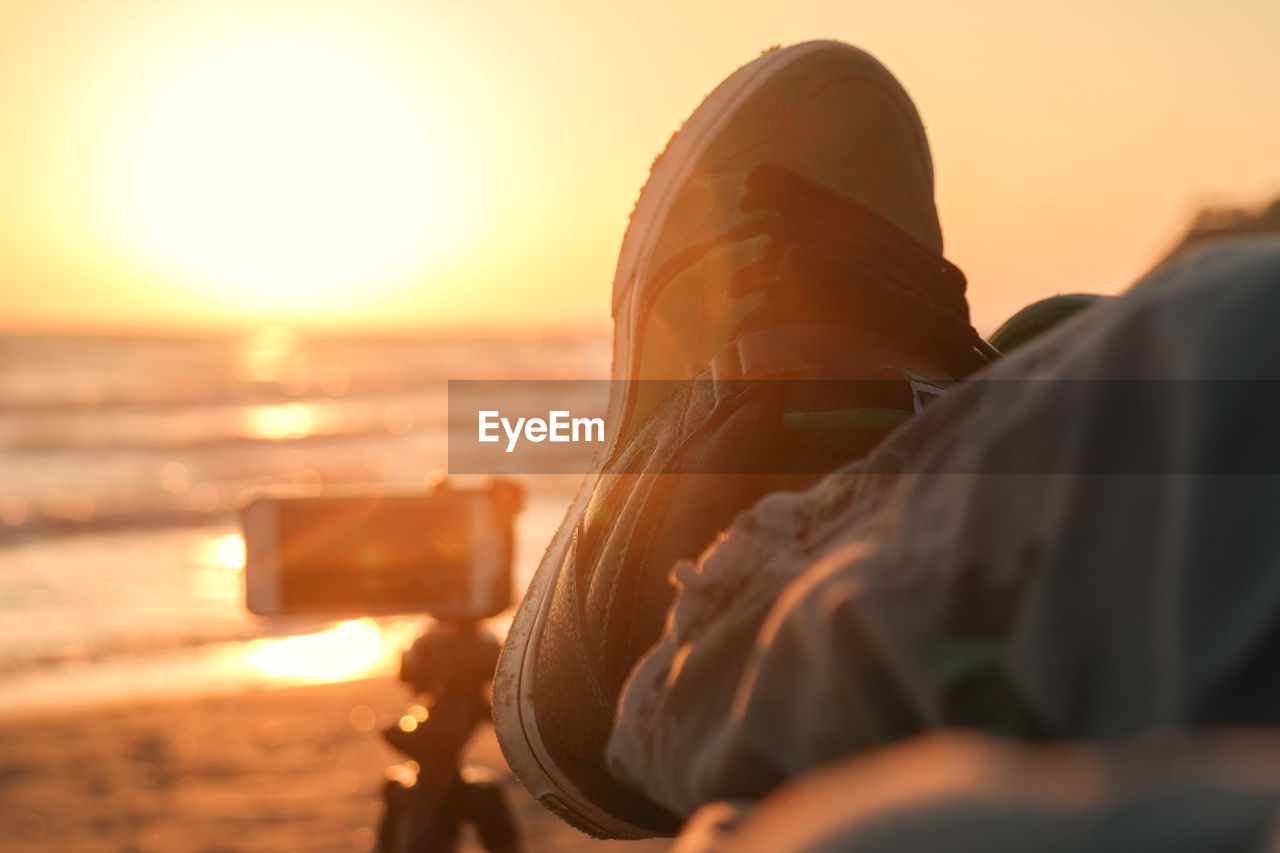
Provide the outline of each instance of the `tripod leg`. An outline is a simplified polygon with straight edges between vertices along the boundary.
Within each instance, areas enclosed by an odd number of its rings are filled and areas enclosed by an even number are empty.
[[[383,810],[377,834],[377,841],[374,853],[396,853],[398,832],[403,811],[403,788],[399,782],[388,780],[384,786],[382,794]]]
[[[443,791],[423,784],[406,787],[394,780],[387,782],[383,790],[384,811],[378,834],[375,853],[446,853],[455,849],[461,824],[465,795],[460,781],[451,782]]]
[[[497,782],[464,782],[460,791],[462,795],[461,810],[463,818],[475,827],[482,845],[493,853],[520,853],[521,847],[515,821],[501,789]]]

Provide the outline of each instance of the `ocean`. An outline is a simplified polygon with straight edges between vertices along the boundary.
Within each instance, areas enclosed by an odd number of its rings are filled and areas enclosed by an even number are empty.
[[[237,524],[237,508],[255,490],[284,487],[303,493],[424,489],[446,471],[448,379],[601,378],[610,375],[607,336],[520,337],[306,337],[280,326],[236,337],[0,335],[0,713],[99,698],[224,689],[295,680],[333,680],[389,670],[422,621],[418,615],[334,624],[312,619],[267,619],[249,614],[244,607],[243,546]],[[528,499],[517,528],[516,587],[523,588],[572,495],[572,477],[525,477]]]

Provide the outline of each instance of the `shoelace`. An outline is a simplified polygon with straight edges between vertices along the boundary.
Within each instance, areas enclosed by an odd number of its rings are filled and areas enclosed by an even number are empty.
[[[758,166],[748,177],[741,209],[746,216],[738,224],[713,238],[691,246],[669,260],[655,275],[658,284],[724,243],[767,238],[758,258],[738,271],[729,285],[730,294],[738,296],[761,291],[766,302],[745,318],[734,334],[741,334],[763,325],[820,321],[825,325],[873,320],[879,328],[925,337],[946,353],[949,370],[959,379],[1000,356],[971,326],[965,293],[966,281],[961,270],[864,205],[773,163]]]
[[[774,242],[761,270],[744,270],[732,287],[763,286],[768,302],[760,311],[773,323],[781,316],[833,319],[874,317],[877,326],[928,337],[946,353],[948,365],[958,379],[1000,356],[973,328],[965,295],[966,280],[962,271],[871,209],[781,166],[765,163],[749,176],[741,209],[750,215],[760,214],[759,227],[768,231]],[[764,281],[750,279],[763,272]],[[749,316],[743,326],[755,322]]]

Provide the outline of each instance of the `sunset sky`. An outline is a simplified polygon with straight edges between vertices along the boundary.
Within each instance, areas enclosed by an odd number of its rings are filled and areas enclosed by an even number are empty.
[[[1257,205],[1280,193],[1280,73],[1275,56],[1280,7],[1274,0],[1142,3],[1088,0],[1058,3],[852,2],[438,2],[386,0],[8,0],[0,5],[0,330],[224,328],[274,322],[329,329],[608,327],[609,282],[626,218],[653,156],[706,91],[765,47],[812,38],[837,38],[861,45],[888,63],[917,101],[933,143],[947,255],[966,271],[978,327],[988,331],[1019,304],[1052,291],[1122,289],[1168,246],[1203,204]]]

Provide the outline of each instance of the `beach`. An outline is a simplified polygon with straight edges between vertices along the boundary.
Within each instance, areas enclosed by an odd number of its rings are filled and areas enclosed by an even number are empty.
[[[62,709],[0,717],[0,849],[7,851],[119,851],[183,853],[316,853],[372,850],[380,809],[379,793],[389,767],[402,759],[379,738],[378,731],[401,715],[410,697],[402,685],[388,677],[329,684],[266,688],[237,693],[76,706],[72,696]],[[468,761],[499,778],[529,851],[623,851],[650,853],[669,849],[670,841],[602,842],[579,833],[536,804],[506,769],[490,726],[483,726],[468,745]],[[482,850],[470,836],[461,850]]]
[[[379,619],[262,618],[246,611],[238,507],[257,489],[291,487],[309,494],[424,490],[446,467],[447,380],[459,376],[507,377],[607,375],[608,343],[599,337],[554,339],[309,338],[278,329],[242,338],[0,336],[0,656],[0,851],[273,851],[364,851],[372,849],[388,767],[401,761],[377,733],[403,714],[411,696],[389,673],[422,624],[422,613]],[[470,745],[470,761],[500,777],[531,852],[610,849],[569,827],[536,804],[506,769],[490,727],[481,727]],[[573,482],[552,477],[529,480],[526,507],[517,520],[514,593],[523,589],[569,500]],[[488,626],[502,637],[509,614]],[[639,853],[669,846],[627,845]]]
[[[286,488],[298,493],[422,491],[446,469],[447,382],[456,377],[575,377],[608,375],[608,341],[600,336],[555,338],[306,338],[279,327],[242,337],[0,335],[0,705],[0,851],[362,851],[371,849],[386,768],[400,761],[377,732],[404,713],[410,695],[388,675],[422,624],[422,613],[376,620],[254,616],[245,609],[244,552],[236,510],[258,490]],[[532,851],[604,849],[537,806],[508,773],[489,728],[481,728],[471,744],[471,760],[500,776]],[[573,478],[528,478],[526,507],[517,520],[514,593],[523,589],[572,494]],[[488,626],[501,637],[510,614]]]

